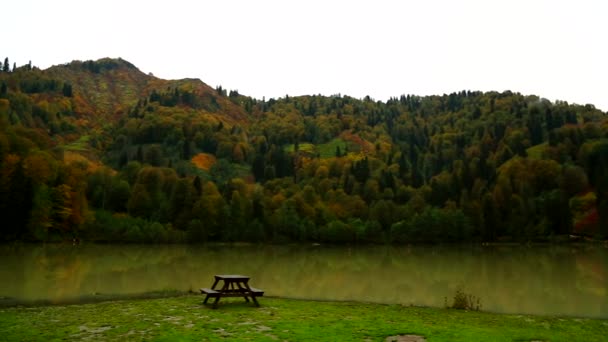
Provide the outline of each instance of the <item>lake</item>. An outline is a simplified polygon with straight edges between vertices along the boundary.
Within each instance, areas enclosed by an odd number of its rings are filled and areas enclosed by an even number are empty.
[[[449,302],[459,288],[481,299],[482,311],[595,317],[608,318],[608,248],[602,245],[516,246],[373,246],[346,247],[301,245],[275,246],[162,245],[19,245],[0,245],[0,300],[36,301],[40,300],[58,303],[96,295],[132,295],[170,289],[185,291],[211,286],[214,274],[244,274],[252,277],[251,285],[266,290],[266,295],[294,298],[329,300],[355,300],[373,302],[442,307],[447,296]]]

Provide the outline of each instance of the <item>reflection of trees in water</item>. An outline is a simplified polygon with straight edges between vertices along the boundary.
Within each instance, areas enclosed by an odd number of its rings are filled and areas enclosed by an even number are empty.
[[[576,286],[579,291],[586,294],[590,298],[604,298],[600,301],[595,305],[599,305],[598,310],[603,317],[608,317],[608,259],[606,249],[597,249],[588,253],[576,255],[576,267],[579,276],[576,279]]]
[[[379,246],[347,247],[303,246],[259,246],[133,245],[52,245],[36,246],[9,250],[5,247],[0,248],[0,253],[8,263],[0,272],[4,279],[16,279],[14,286],[3,284],[1,295],[26,298],[58,299],[99,293],[106,294],[139,293],[167,289],[188,290],[211,285],[213,274],[240,273],[252,276],[252,284],[265,290],[268,295],[303,298],[371,301],[392,303],[443,306],[445,296],[450,300],[460,285],[465,291],[481,298],[483,309],[496,311],[606,316],[606,263],[608,250],[591,246],[578,248],[571,246],[475,246],[405,246],[401,247]]]

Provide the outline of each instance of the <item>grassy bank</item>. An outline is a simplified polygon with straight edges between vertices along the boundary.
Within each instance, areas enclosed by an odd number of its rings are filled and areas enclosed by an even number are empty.
[[[257,308],[245,303],[242,299],[224,299],[218,310],[201,305],[202,296],[189,295],[179,297],[154,299],[114,301],[90,304],[59,306],[17,307],[0,309],[0,330],[3,340],[18,341],[81,340],[144,340],[167,341],[233,340],[346,341],[383,341],[389,336],[412,334],[424,336],[428,341],[602,341],[608,336],[608,320],[603,320],[513,315],[461,311],[457,310],[343,302],[321,302],[266,298],[261,299],[261,307]]]

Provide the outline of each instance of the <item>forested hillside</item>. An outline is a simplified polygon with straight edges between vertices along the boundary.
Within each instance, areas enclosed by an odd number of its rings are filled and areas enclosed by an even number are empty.
[[[17,67],[6,58],[0,68],[0,212],[4,220],[0,240],[48,241],[77,239],[94,241],[157,242],[245,241],[266,242],[292,241],[401,243],[432,242],[561,240],[570,235],[608,238],[608,115],[590,105],[574,105],[508,91],[504,93],[465,91],[435,96],[400,95],[385,102],[338,95],[256,99],[191,79],[167,81],[143,73],[122,59],[76,62],[41,70],[29,64]]]

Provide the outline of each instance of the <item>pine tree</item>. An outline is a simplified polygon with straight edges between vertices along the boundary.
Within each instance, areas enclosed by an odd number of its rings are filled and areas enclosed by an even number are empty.
[[[4,63],[2,69],[3,72],[9,72],[10,70],[9,71],[10,66],[8,57],[6,57],[4,61]]]
[[[63,95],[67,97],[72,97],[73,93],[72,90],[72,86],[68,83],[64,83],[62,91]]]

